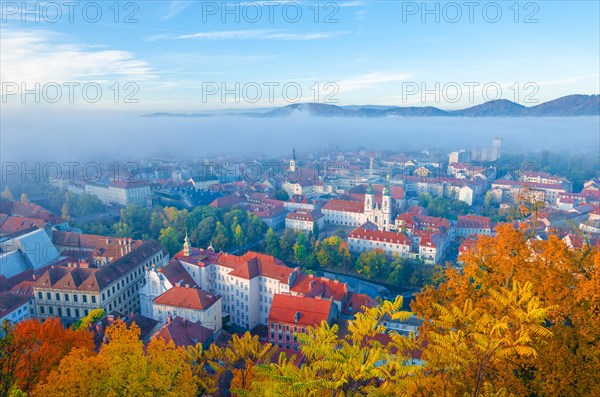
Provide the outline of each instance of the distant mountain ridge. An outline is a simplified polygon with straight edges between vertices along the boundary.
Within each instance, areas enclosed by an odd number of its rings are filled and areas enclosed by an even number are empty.
[[[443,110],[433,106],[413,107],[370,105],[361,106],[357,105],[343,106],[315,103],[298,103],[259,112],[255,111],[239,112],[183,114],[162,112],[144,115],[143,117],[164,117],[201,118],[219,115],[265,118],[286,117],[296,113],[303,113],[315,117],[466,117],[561,117],[600,116],[600,95],[569,95],[533,106],[527,107],[505,99],[489,101],[482,104],[459,110]]]

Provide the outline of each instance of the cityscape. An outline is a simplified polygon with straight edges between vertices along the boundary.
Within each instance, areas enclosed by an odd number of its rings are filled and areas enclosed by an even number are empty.
[[[299,1],[229,2],[160,0],[153,2],[2,2],[0,155],[0,387],[2,396],[332,396],[531,397],[600,395],[600,23],[600,6],[593,2],[431,2]]]

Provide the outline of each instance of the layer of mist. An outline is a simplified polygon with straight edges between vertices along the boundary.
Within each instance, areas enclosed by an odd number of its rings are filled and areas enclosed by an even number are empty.
[[[293,115],[284,119],[264,119],[222,116],[192,119],[168,118],[144,118],[137,115],[108,114],[102,115],[54,115],[39,117],[3,117],[1,121],[1,161],[70,161],[93,160],[136,160],[153,156],[166,156],[185,159],[202,158],[223,154],[235,154],[243,157],[289,153],[292,146],[299,150],[318,150],[334,146],[340,149],[355,149],[360,147],[404,151],[428,149],[451,150],[489,146],[492,138],[498,136],[504,139],[504,150],[528,152],[542,150],[583,152],[598,151],[600,147],[600,117],[542,118],[427,118],[391,117],[380,119],[316,118],[304,115]]]

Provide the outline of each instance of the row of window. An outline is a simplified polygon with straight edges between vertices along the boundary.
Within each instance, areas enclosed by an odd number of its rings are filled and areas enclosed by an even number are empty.
[[[274,330],[290,332],[296,333],[300,332],[302,333],[306,333],[306,328],[302,327],[286,325],[279,324],[271,322],[270,324],[270,328],[272,331]]]
[[[52,306],[48,306],[46,312],[46,307],[40,304],[39,309],[39,313],[44,316],[46,313],[51,316],[56,314],[59,317],[74,318],[78,319],[89,314],[88,309],[84,309],[83,312],[80,312],[80,309],[76,308],[72,311],[71,308],[67,308],[64,312],[62,307],[55,308]],[[83,313],[83,316],[80,314]]]
[[[63,300],[66,302],[72,301],[77,303],[81,298],[81,302],[88,303],[88,298],[94,305],[96,302],[96,295],[90,295],[89,298],[87,294],[68,293],[63,293],[55,292],[54,294],[50,292],[46,292],[45,297],[46,295],[46,301],[53,301],[51,300],[59,301]],[[44,299],[44,295],[42,291],[38,291],[37,295],[37,299],[41,301],[45,300]]]

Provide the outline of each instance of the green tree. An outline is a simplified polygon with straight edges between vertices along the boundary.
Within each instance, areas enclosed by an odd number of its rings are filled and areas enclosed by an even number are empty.
[[[280,243],[281,259],[284,260],[290,260],[293,256],[293,247],[296,241],[296,232],[292,229],[286,229],[280,239]]]
[[[361,253],[357,260],[358,273],[370,278],[377,278],[383,275],[385,270],[388,268],[388,260],[386,255],[384,251],[379,248],[377,248],[371,251],[366,251]]]
[[[161,229],[166,228],[166,220],[161,208],[157,207],[152,210],[150,218],[150,222],[148,230],[151,236],[156,240],[160,234]]]
[[[243,231],[241,226],[239,224],[237,225],[236,225],[234,230],[233,233],[233,240],[236,247],[241,247],[245,245],[245,239]]]
[[[99,308],[90,311],[88,315],[78,320],[73,326],[73,330],[77,330],[81,328],[82,330],[86,330],[93,324],[104,317],[106,313],[103,309]]]
[[[303,264],[307,259],[310,253],[309,241],[304,233],[298,233],[296,242],[293,247],[295,261],[300,264]]]
[[[228,230],[223,223],[217,221],[215,231],[212,242],[213,246],[217,249],[224,250],[228,247],[230,243],[230,239]]]
[[[116,237],[132,237],[133,233],[133,229],[128,225],[122,221],[119,221],[112,226],[113,232]]]
[[[173,227],[169,226],[169,227],[162,229],[160,233],[158,241],[164,246],[171,255],[173,255],[178,252],[182,249],[181,236],[177,233]]]
[[[85,193],[79,195],[77,205],[76,212],[78,216],[92,214],[104,211],[106,208],[105,206],[97,196]]]
[[[212,239],[215,232],[216,228],[217,221],[215,217],[209,216],[201,221],[193,231],[190,237],[193,242],[198,245],[203,247],[208,246]]]
[[[289,195],[286,191],[282,189],[279,189],[275,191],[273,197],[278,200],[284,201],[288,201],[289,199]]]
[[[312,231],[313,237],[315,241],[319,239],[320,228],[319,227],[318,222],[314,222],[313,229]]]
[[[121,210],[120,217],[120,221],[130,226],[131,227],[133,236],[137,238],[141,237],[142,234],[151,234],[149,227],[151,219],[151,211],[147,208],[140,206],[136,204],[131,204]]]
[[[348,268],[352,263],[350,254],[346,243],[338,236],[331,236],[333,237],[326,238],[315,244],[314,254],[321,267],[341,267]]]
[[[278,236],[274,232],[272,228],[268,228],[265,238],[265,249],[266,253],[275,257],[281,258],[281,250]]]

